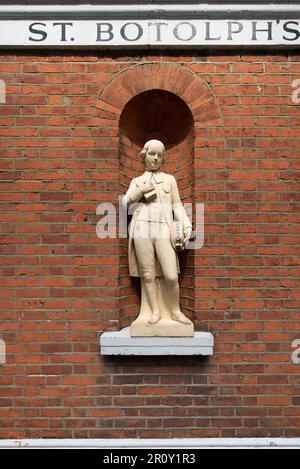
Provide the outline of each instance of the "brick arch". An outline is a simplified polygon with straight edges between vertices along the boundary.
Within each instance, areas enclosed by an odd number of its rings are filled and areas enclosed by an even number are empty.
[[[123,110],[127,103],[135,96],[143,92],[158,89],[168,91],[178,96],[187,104],[191,111],[195,122],[195,126],[206,125],[212,121],[216,127],[222,124],[222,115],[220,109],[212,92],[206,82],[189,70],[179,65],[171,63],[145,63],[136,65],[123,71],[113,78],[104,88],[100,94],[97,101],[94,114],[93,125],[103,125],[103,118],[119,122],[120,117]]]
[[[107,185],[105,195],[110,200],[117,201],[120,194],[125,193],[132,178],[138,176],[144,169],[142,164],[137,157],[140,151],[140,142],[127,133],[121,123],[121,116],[123,111],[132,100],[146,92],[164,91],[176,96],[182,100],[191,112],[193,124],[187,134],[183,135],[181,139],[168,148],[164,167],[167,172],[173,174],[177,179],[181,197],[184,203],[192,203],[194,212],[199,193],[195,179],[198,170],[197,157],[203,158],[203,149],[195,137],[195,128],[199,129],[197,136],[207,132],[208,127],[216,130],[223,124],[221,112],[211,90],[205,81],[191,71],[175,63],[143,63],[126,69],[111,79],[104,87],[97,100],[91,122],[94,135],[99,135],[99,155],[105,155],[107,171],[103,168],[103,179],[106,175],[113,183]],[[117,322],[120,329],[131,324],[138,314],[139,308],[139,285],[129,276],[127,256],[128,250],[128,240],[124,237],[111,240],[110,245],[114,253],[118,255],[118,295],[116,295],[116,309],[109,312],[110,318],[110,324],[113,328]],[[195,321],[196,329],[198,326],[198,307],[196,289],[194,269],[197,264],[197,257],[193,251],[189,250],[184,253],[181,259],[181,306],[184,313]],[[193,213],[193,222],[196,214]]]

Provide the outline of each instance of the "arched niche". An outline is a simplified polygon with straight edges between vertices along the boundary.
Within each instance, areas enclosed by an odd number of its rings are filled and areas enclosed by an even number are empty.
[[[120,181],[123,193],[128,187],[131,179],[143,173],[144,167],[140,160],[140,153],[146,141],[153,138],[161,140],[165,145],[167,150],[162,170],[175,176],[177,180],[183,203],[193,203],[193,185],[194,181],[193,158],[194,123],[192,113],[184,101],[176,95],[168,91],[155,89],[140,93],[127,103],[121,115],[119,127],[120,151]],[[139,295],[139,282],[128,278],[127,259],[127,241],[121,239],[121,256],[122,282],[120,308],[120,323],[121,327],[128,325],[137,317],[140,302]],[[193,258],[192,251],[187,251],[180,256],[181,272],[180,280],[181,292],[181,304],[183,312],[192,319],[194,307],[193,302],[193,295],[189,294],[189,284],[192,288],[193,268]]]
[[[129,101],[121,113],[120,122],[120,130],[138,145],[143,146],[145,142],[153,138],[159,139],[163,141],[167,149],[168,149],[183,141],[193,128],[194,123],[192,114],[188,106],[180,97],[169,91],[158,89],[153,89],[138,94]]]
[[[185,68],[172,63],[144,63],[129,68],[115,76],[103,89],[98,99],[92,121],[92,125],[98,128],[102,135],[105,128],[119,138],[114,140],[119,157],[119,167],[118,178],[121,195],[127,190],[130,180],[143,172],[144,168],[139,155],[146,140],[156,137],[165,143],[167,151],[163,170],[174,175],[177,180],[183,203],[194,204],[194,136],[195,128],[218,127],[223,122],[220,110],[209,87],[201,78]],[[119,328],[127,326],[138,316],[140,300],[138,296],[139,286],[128,274],[127,248],[129,240],[122,238],[115,241],[119,256]],[[193,320],[195,290],[194,261],[194,251],[188,250],[181,257],[181,305],[184,313]]]

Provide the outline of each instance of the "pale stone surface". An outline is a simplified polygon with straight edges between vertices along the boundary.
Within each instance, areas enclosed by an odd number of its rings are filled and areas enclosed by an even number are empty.
[[[195,335],[193,324],[188,325],[184,325],[174,321],[163,319],[158,323],[153,325],[146,322],[140,318],[133,322],[131,326],[131,336],[134,337],[194,337],[194,333]]]
[[[141,303],[140,314],[131,327],[131,333],[132,337],[141,336],[169,336],[190,337],[194,336],[194,324],[180,311],[178,278],[179,266],[177,252],[185,249],[192,232],[192,226],[181,201],[175,177],[160,171],[164,158],[165,149],[163,143],[157,140],[151,140],[145,144],[141,154],[147,171],[141,176],[133,179],[127,192],[123,199],[123,207],[127,209],[136,204],[132,218],[129,236],[129,275],[141,278]]]
[[[188,324],[183,324],[170,318],[168,300],[167,296],[163,294],[161,287],[164,283],[164,279],[158,279],[161,281],[157,282],[158,298],[158,302],[161,313],[161,320],[155,324],[150,324],[148,320],[151,315],[151,310],[148,301],[146,301],[146,296],[143,278],[141,280],[142,298],[141,311],[138,317],[131,325],[131,337],[194,337],[194,326],[192,323]]]
[[[123,355],[127,356],[132,355],[142,356],[173,355],[198,355],[209,356],[213,355],[214,340],[212,334],[207,332],[196,332],[194,337],[132,337],[130,334],[130,328],[128,327],[120,331],[110,332],[106,332],[100,336],[101,355]]]

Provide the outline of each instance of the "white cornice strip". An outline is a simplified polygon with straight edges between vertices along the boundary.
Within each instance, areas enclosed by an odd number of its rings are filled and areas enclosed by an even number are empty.
[[[8,440],[0,440],[0,449],[19,448],[46,449],[70,449],[74,448],[103,449],[150,449],[152,448],[156,450],[166,448],[181,449],[216,448],[230,448],[241,449],[245,448],[249,449],[262,448],[284,448],[295,449],[300,448],[300,438],[200,438],[190,439],[30,439]]]
[[[169,48],[177,49],[182,48],[241,47],[296,48],[300,48],[300,3],[296,5],[277,4],[259,5],[209,5],[205,4],[189,5],[123,5],[80,5],[22,6],[18,5],[0,6],[0,48],[64,48],[109,49],[124,48],[132,50],[136,48],[158,49]]]
[[[249,18],[253,17],[258,18],[270,17],[271,18],[291,18],[298,17],[300,13],[300,4],[267,4],[261,5],[245,4],[211,5],[203,3],[198,4],[182,5],[156,5],[152,4],[130,5],[39,5],[14,5],[0,6],[0,19],[26,19],[37,18],[41,19],[56,18],[74,18],[72,19],[90,18],[94,19],[98,17],[115,19],[160,17],[161,18],[226,18],[230,17]]]

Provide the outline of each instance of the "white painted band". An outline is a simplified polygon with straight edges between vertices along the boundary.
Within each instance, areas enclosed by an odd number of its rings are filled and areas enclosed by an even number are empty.
[[[300,448],[300,438],[206,438],[194,439],[38,439],[0,440],[0,449],[11,448],[36,448],[51,449],[60,448],[65,449],[72,448],[103,449],[153,449],[157,450],[166,448],[181,449],[216,448],[291,448]]]
[[[90,17],[94,20],[97,16],[103,18],[118,18],[122,19],[129,18],[147,18],[151,17],[170,18],[223,18],[234,17],[247,18],[255,16],[257,18],[265,17],[278,18],[291,18],[299,16],[300,10],[300,4],[267,4],[263,5],[255,4],[225,4],[221,5],[200,3],[199,4],[171,5],[167,4],[163,5],[143,4],[137,5],[69,5],[12,5],[0,6],[0,17],[2,20],[7,19],[29,19],[37,17],[41,19],[52,18],[75,18],[77,19]]]

